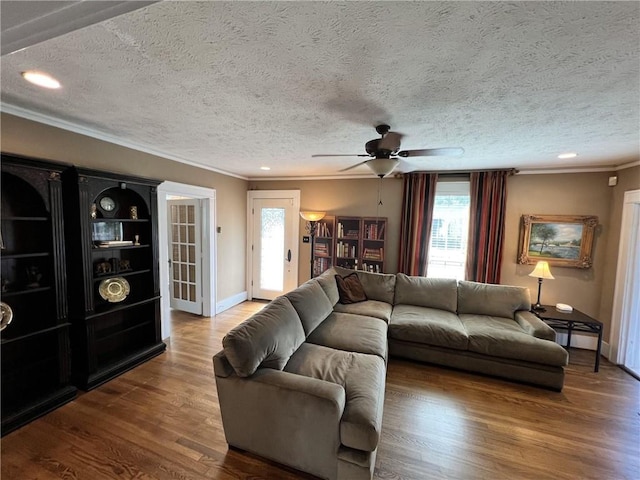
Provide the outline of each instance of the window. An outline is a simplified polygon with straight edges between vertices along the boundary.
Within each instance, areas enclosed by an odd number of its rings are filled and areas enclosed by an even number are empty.
[[[469,181],[445,181],[437,182],[432,228],[430,240],[427,276],[431,278],[452,278],[463,280],[465,275],[466,256],[469,220],[469,212],[470,198]]]

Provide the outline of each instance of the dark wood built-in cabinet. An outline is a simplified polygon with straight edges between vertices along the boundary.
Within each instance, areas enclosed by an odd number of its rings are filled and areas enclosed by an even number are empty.
[[[2,329],[0,334],[1,366],[1,409],[2,436],[74,398],[77,390],[70,383],[71,362],[69,333],[70,327],[67,315],[67,280],[65,262],[61,173],[66,166],[2,154],[1,201],[1,273]]]
[[[158,269],[157,198],[156,187],[161,182],[74,167],[64,172],[68,268],[70,281],[69,309],[73,358],[72,379],[80,388],[91,389],[164,351],[166,347],[161,339],[159,274]]]

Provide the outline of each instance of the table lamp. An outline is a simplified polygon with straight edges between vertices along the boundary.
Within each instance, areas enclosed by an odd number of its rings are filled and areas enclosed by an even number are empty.
[[[554,279],[554,278],[550,271],[548,261],[538,261],[533,271],[529,275],[529,276],[538,278],[538,291],[537,300],[535,304],[532,308],[539,311],[543,311],[545,310],[540,303],[541,287],[543,279]]]

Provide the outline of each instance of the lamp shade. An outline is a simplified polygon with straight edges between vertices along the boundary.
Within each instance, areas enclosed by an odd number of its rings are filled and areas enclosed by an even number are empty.
[[[538,261],[533,271],[528,275],[533,277],[545,279],[554,279],[554,278],[550,271],[549,266],[547,261]]]
[[[395,167],[398,164],[399,160],[390,158],[376,158],[366,162],[366,165],[378,176],[382,178],[392,172]]]
[[[311,222],[315,222],[320,220],[325,217],[326,213],[327,212],[313,211],[300,211],[300,216],[305,220]]]

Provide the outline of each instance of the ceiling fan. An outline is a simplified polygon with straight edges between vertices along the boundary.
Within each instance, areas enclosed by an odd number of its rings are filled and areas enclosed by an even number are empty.
[[[366,154],[347,154],[343,155],[325,154],[321,154],[311,155],[315,157],[350,156],[365,157],[369,157],[363,161],[340,170],[340,172],[347,171],[357,167],[361,165],[366,164],[378,177],[382,178],[390,173],[399,165],[402,158],[413,157],[440,156],[458,156],[464,154],[464,149],[459,147],[425,149],[415,150],[400,150],[401,139],[403,135],[399,133],[390,131],[390,125],[382,124],[375,127],[378,134],[380,134],[381,138],[368,141],[365,145]]]

